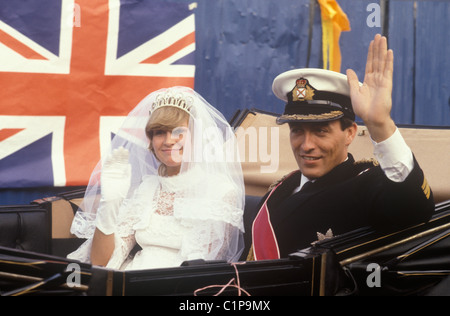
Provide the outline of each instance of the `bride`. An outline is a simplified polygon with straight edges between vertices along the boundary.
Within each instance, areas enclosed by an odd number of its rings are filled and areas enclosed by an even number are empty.
[[[237,152],[237,145],[231,128],[222,115],[193,90],[185,87],[176,87],[157,91],[149,95],[129,114],[121,128],[112,141],[112,150],[103,163],[99,163],[92,175],[83,202],[72,224],[71,232],[80,238],[86,238],[87,242],[67,257],[77,260],[114,269],[129,270],[179,266],[183,261],[196,259],[237,261],[243,249],[243,230],[244,184],[239,160],[224,153]]]

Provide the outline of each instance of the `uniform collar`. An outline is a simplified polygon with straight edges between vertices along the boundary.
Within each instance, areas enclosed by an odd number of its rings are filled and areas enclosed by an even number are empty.
[[[345,161],[330,171],[329,173],[318,179],[310,179],[305,176],[302,174],[300,179],[299,186],[295,188],[292,194],[294,194],[300,191],[307,182],[315,183],[318,180],[322,178],[326,178],[324,179],[339,177],[339,179],[342,174],[342,171],[346,172],[347,170],[347,166],[351,165],[354,163],[354,159],[352,155],[350,154],[349,153]]]

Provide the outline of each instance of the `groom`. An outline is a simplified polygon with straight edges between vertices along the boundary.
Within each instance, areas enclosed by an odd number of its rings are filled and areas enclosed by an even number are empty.
[[[346,75],[319,69],[300,69],[283,73],[274,80],[273,89],[275,95],[286,102],[284,114],[277,119],[278,124],[289,124],[291,146],[299,169],[284,177],[264,196],[247,225],[246,241],[248,260],[278,259],[309,246],[317,239],[318,233],[339,235],[367,225],[382,230],[395,229],[428,221],[434,209],[433,195],[427,181],[412,152],[405,142],[390,115],[392,106],[393,52],[387,49],[387,38],[376,35],[369,47],[364,82],[361,86],[354,71],[349,69]],[[362,119],[372,138],[376,160],[356,162],[347,150],[357,133],[355,114]]]

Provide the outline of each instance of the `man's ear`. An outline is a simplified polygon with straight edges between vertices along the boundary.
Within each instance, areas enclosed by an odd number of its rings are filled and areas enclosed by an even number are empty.
[[[351,144],[355,137],[357,133],[358,127],[356,123],[354,121],[353,124],[350,126],[345,130],[346,134],[346,143],[345,143],[347,147]]]

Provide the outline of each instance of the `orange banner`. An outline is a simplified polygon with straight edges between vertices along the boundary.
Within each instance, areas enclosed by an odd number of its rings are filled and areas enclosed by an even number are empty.
[[[323,58],[323,68],[334,71],[340,72],[341,62],[341,55],[339,43],[341,32],[351,30],[349,21],[346,15],[340,7],[336,0],[318,0],[321,9],[322,27],[322,36]]]

